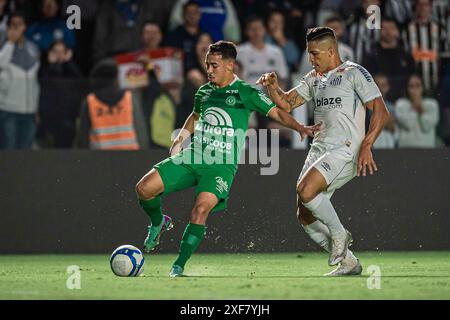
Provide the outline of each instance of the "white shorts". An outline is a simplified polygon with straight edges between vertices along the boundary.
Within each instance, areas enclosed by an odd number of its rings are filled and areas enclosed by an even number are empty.
[[[354,161],[354,153],[350,148],[345,145],[339,146],[333,146],[314,143],[316,144],[312,144],[299,177],[297,184],[301,181],[302,177],[305,176],[311,167],[316,168],[324,177],[328,186],[324,193],[329,199],[333,195],[334,191],[340,188],[356,176],[357,170],[357,165]]]

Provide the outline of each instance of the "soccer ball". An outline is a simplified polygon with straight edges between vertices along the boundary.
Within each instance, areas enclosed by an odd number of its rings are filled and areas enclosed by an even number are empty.
[[[110,260],[110,265],[112,270],[115,275],[123,277],[134,277],[138,276],[142,273],[144,264],[144,257],[142,253],[139,249],[134,246],[130,245],[122,245],[115,250],[112,254]]]

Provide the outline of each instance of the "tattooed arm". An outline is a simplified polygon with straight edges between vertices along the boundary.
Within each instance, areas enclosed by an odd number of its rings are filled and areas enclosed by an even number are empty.
[[[276,74],[273,72],[262,75],[256,83],[264,86],[267,88],[269,96],[276,105],[287,112],[291,112],[295,108],[301,105],[306,101],[302,96],[301,97],[295,88],[285,92],[279,86]]]

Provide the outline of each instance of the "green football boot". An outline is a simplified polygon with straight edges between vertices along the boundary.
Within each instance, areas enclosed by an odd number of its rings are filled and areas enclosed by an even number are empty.
[[[184,277],[183,273],[184,269],[180,266],[176,265],[173,265],[171,270],[169,274],[169,277],[173,278],[178,277]]]
[[[157,245],[159,244],[161,235],[164,231],[167,231],[173,228],[173,224],[172,219],[168,216],[163,214],[163,218],[161,224],[158,226],[154,226],[152,225],[148,227],[148,234],[144,242],[144,251],[148,253],[154,250]]]

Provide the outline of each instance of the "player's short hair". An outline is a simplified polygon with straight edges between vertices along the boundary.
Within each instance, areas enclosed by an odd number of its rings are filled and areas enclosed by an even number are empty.
[[[208,54],[217,54],[222,56],[222,59],[229,59],[236,60],[237,55],[237,51],[236,46],[233,42],[221,40],[210,45],[208,49]]]
[[[328,37],[336,39],[335,33],[333,29],[332,28],[321,26],[323,27],[309,28],[306,37],[307,42],[324,39]]]

